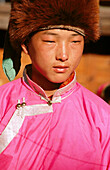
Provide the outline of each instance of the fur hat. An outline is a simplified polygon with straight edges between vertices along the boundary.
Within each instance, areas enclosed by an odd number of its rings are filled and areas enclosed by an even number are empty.
[[[9,25],[6,37],[4,49],[3,66],[4,71],[7,76],[9,80],[13,80],[19,71],[20,67],[21,51],[21,44],[23,44],[30,35],[38,31],[41,31],[47,29],[59,28],[62,29],[73,30],[77,32],[82,35],[85,35],[86,39],[89,40],[96,41],[99,37],[99,0],[39,0],[13,0],[12,3],[11,7],[11,11]]]

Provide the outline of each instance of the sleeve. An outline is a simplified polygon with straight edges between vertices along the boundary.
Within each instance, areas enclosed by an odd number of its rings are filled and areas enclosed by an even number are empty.
[[[0,121],[4,118],[7,113],[14,104],[16,100],[16,97],[18,93],[17,94],[18,88],[17,90],[16,84],[20,82],[14,82],[16,83],[10,82],[6,84],[5,84],[0,87]]]
[[[101,166],[103,170],[106,170],[110,168],[110,105],[109,105],[102,100],[100,102],[99,100],[98,106],[94,106],[93,109],[95,112],[95,123],[96,127],[99,132],[101,148],[102,152],[102,164]]]

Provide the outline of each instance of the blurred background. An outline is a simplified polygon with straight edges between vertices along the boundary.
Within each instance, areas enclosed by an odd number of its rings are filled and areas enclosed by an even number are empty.
[[[90,43],[85,45],[84,53],[80,64],[77,69],[77,80],[84,86],[90,90],[95,93],[97,93],[98,88],[102,85],[106,83],[110,83],[110,0],[100,0],[100,22],[101,36],[98,42],[94,43],[90,42]],[[3,52],[4,40],[6,32],[8,25],[10,9],[10,0],[0,0],[0,86],[8,82],[9,82],[2,69],[2,62]],[[22,76],[22,73],[24,68],[27,63],[31,63],[31,62],[28,55],[27,57],[23,52],[22,55],[22,63],[20,71],[16,78],[16,79]]]

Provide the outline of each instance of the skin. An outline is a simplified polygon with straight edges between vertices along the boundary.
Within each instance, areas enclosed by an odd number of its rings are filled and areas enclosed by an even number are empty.
[[[74,70],[75,70],[79,63],[83,52],[84,46],[84,40],[83,36],[73,31],[64,30],[58,29],[53,29],[51,30],[41,31],[33,35],[29,42],[28,47],[27,49],[23,43],[22,47],[25,53],[29,55],[32,61],[32,80],[43,88],[47,94],[47,96],[51,95],[56,91],[54,90],[58,89],[60,84],[67,80]]]

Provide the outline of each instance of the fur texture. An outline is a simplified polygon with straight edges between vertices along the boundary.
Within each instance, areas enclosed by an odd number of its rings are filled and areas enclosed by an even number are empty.
[[[18,47],[25,41],[29,34],[33,32],[49,25],[68,25],[78,27],[84,30],[86,35],[87,39],[90,40],[94,41],[98,39],[99,35],[99,7],[98,0],[13,0],[12,3],[12,8],[11,13],[9,30],[10,40],[12,44],[15,48]]]

